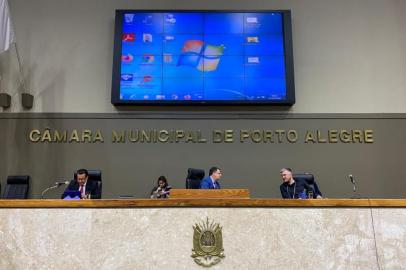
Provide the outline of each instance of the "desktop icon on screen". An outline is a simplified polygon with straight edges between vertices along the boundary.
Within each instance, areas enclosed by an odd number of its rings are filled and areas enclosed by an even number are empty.
[[[164,37],[164,41],[167,42],[173,41],[175,38],[174,36],[170,35],[165,35]]]
[[[146,64],[150,64],[154,62],[155,58],[154,55],[150,54],[144,54],[142,57],[142,63]]]
[[[121,57],[122,62],[124,63],[128,63],[132,62],[134,58],[132,54],[128,53],[129,54],[123,54]]]
[[[246,20],[247,23],[252,24],[257,24],[258,22],[258,18],[256,17],[247,17]]]
[[[146,43],[151,43],[153,40],[152,34],[148,33],[143,33],[143,42]]]
[[[259,37],[255,36],[251,36],[247,37],[247,43],[259,43]]]
[[[152,24],[153,19],[152,15],[147,15],[147,17],[146,15],[142,21],[143,24],[150,25]]]
[[[171,63],[173,61],[173,57],[172,54],[165,53],[167,54],[163,54],[163,57],[164,63]]]
[[[260,61],[259,57],[248,57],[247,60],[248,63],[251,64],[259,64],[260,62]]]
[[[133,33],[123,33],[122,36],[122,41],[125,42],[134,42],[135,40],[135,34]]]
[[[176,20],[173,14],[167,14],[165,18],[165,21],[170,24],[175,24],[176,22]]]
[[[154,78],[150,75],[145,75],[144,77],[143,75],[141,82],[143,83],[147,83],[152,81],[153,79]]]
[[[127,24],[133,23],[135,14],[129,13],[128,14],[124,14],[124,17],[125,23],[129,23]]]
[[[134,76],[132,75],[134,74],[124,73],[122,74],[121,75],[121,81],[127,82],[129,81],[133,81]]]

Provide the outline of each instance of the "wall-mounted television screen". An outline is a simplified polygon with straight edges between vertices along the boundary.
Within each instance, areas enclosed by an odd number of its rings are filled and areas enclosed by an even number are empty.
[[[112,88],[112,104],[117,105],[164,104],[252,104],[273,104],[292,105],[295,101],[292,43],[291,18],[291,11],[207,11],[117,10],[116,14]]]

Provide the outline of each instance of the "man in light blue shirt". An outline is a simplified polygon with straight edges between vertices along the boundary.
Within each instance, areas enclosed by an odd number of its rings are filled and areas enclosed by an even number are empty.
[[[209,172],[209,176],[204,178],[201,182],[200,187],[200,189],[221,189],[220,185],[218,181],[221,177],[222,175],[221,170],[217,167],[212,167]]]

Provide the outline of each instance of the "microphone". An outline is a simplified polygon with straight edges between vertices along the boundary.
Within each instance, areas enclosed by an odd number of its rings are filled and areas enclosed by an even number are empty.
[[[351,174],[349,174],[349,176],[351,183],[355,185],[355,181],[353,175]]]
[[[62,185],[67,185],[71,182],[69,181],[66,181],[62,182],[54,182],[56,183],[52,186],[50,186],[43,190],[41,194],[41,199],[45,199],[44,198],[45,193],[49,191],[50,190],[60,187]]]
[[[55,182],[55,185],[59,186],[58,187],[62,185],[67,185],[71,182],[69,181],[65,181],[63,182]]]
[[[353,175],[351,174],[348,175],[353,186],[353,194],[354,194],[353,198],[359,198],[359,194],[357,194],[356,189],[356,183]]]

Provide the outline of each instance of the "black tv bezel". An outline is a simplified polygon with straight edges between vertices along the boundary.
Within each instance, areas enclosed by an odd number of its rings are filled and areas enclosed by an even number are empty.
[[[252,105],[291,106],[295,104],[294,62],[293,57],[291,10],[161,10],[155,9],[151,10],[139,9],[120,9],[115,11],[115,25],[114,40],[113,63],[112,82],[111,97],[111,103],[115,106],[165,105],[214,105]],[[164,13],[189,13],[193,12],[204,13],[270,13],[275,12],[282,13],[285,63],[286,89],[286,99],[282,100],[195,100],[120,100],[121,57],[122,44],[121,40],[123,17],[123,13],[132,13],[130,12],[139,13],[147,12]]]

